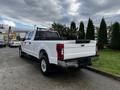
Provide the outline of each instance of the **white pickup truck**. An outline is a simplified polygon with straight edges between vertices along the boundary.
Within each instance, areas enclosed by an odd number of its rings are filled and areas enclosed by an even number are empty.
[[[20,57],[23,57],[25,55],[30,55],[35,57],[39,59],[40,61],[40,67],[41,71],[44,75],[48,75],[51,71],[51,66],[54,65],[65,67],[73,67],[77,69],[81,68],[82,66],[86,66],[91,65],[91,57],[94,57],[96,54],[96,41],[90,40],[62,40],[59,35],[58,32],[44,29],[40,29],[42,30],[38,30],[32,31],[27,33],[25,38],[21,44],[19,49],[19,53]]]

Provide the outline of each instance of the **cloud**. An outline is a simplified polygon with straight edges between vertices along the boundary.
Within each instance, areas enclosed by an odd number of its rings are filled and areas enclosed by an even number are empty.
[[[49,21],[51,25],[51,21],[56,20],[61,17],[60,8],[60,6],[56,4],[59,2],[55,2],[52,0],[45,0],[47,1],[41,0],[19,0],[21,1],[15,0],[1,0],[2,3],[0,3],[0,9],[1,7],[0,14],[3,15],[7,15],[7,17],[9,17],[20,20],[20,21],[27,22],[33,24],[45,24],[46,26],[46,22],[48,25],[48,21]]]
[[[104,17],[106,18],[108,22],[111,22],[111,18],[113,18],[115,20],[114,18],[120,18],[120,0],[0,0],[0,16],[7,18],[15,22],[20,22],[25,24],[32,25],[36,24],[42,26],[40,25],[46,26],[50,26],[54,21],[59,22],[64,24],[68,24],[73,20],[75,20],[78,25],[81,20],[82,20],[87,23],[88,18],[91,17],[95,22],[95,24],[100,22],[100,20],[103,16]]]
[[[14,27],[17,25],[12,21],[6,20],[2,20],[0,23],[3,24]]]
[[[81,3],[76,0],[73,0],[69,1],[69,3],[70,5],[68,13],[71,15],[75,16],[78,15],[79,11],[78,13],[79,6],[80,8]]]

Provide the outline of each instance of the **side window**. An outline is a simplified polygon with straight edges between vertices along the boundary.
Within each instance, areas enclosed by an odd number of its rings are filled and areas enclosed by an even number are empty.
[[[25,39],[28,40],[28,37],[30,32],[27,32],[25,36]]]
[[[26,35],[26,40],[31,40],[32,37],[34,32],[28,32]]]
[[[43,32],[37,31],[35,35],[34,41],[35,40],[41,40],[44,36],[44,34],[42,33]]]

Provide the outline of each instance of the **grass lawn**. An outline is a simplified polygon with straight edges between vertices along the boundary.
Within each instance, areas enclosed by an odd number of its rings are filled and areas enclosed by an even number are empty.
[[[93,62],[93,66],[91,67],[93,67],[100,70],[108,72],[113,74],[118,75],[120,76],[120,51],[116,51],[107,49],[105,49],[101,51],[100,50],[99,55],[100,55],[98,59],[94,61]]]

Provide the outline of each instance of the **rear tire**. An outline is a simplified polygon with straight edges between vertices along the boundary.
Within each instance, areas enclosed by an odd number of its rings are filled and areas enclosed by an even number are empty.
[[[47,57],[43,55],[40,61],[40,69],[43,75],[47,76],[50,75],[51,71],[51,66],[49,62]]]

